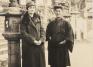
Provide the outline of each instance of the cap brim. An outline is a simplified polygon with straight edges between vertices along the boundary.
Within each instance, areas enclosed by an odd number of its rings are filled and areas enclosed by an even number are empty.
[[[54,6],[53,9],[59,9],[57,8],[63,9],[62,6]]]

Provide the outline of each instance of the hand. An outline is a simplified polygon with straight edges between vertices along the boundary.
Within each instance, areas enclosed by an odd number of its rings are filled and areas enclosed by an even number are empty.
[[[40,41],[35,40],[34,43],[37,45],[41,45],[41,41],[39,40]]]
[[[49,40],[51,40],[51,37],[49,37]]]
[[[38,42],[40,45],[42,43],[40,39]]]
[[[66,40],[62,41],[58,44],[62,44],[66,43]]]

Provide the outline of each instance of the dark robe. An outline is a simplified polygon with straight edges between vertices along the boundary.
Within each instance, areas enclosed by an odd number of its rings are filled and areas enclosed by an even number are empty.
[[[25,13],[22,18],[21,24],[21,28],[22,42],[22,67],[45,67],[45,56],[44,52],[45,54],[44,50],[44,46],[45,34],[44,29],[43,29],[41,24],[40,17],[39,15],[35,14],[34,15],[32,18],[27,14],[29,13]],[[41,40],[42,41],[41,45],[36,45],[34,42],[34,40],[38,40],[37,41]]]
[[[70,66],[70,65],[69,51],[72,52],[74,42],[74,38],[73,31],[71,27],[70,23],[61,18],[57,18],[53,20],[49,22],[49,23],[46,30],[46,41],[48,41],[48,61],[50,66],[51,64],[51,67],[63,67]],[[62,44],[58,44],[62,41],[64,41],[65,39],[66,43]]]

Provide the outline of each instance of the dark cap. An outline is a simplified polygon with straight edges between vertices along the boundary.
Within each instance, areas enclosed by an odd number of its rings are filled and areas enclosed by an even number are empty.
[[[58,8],[63,9],[63,7],[62,7],[61,3],[55,3],[53,9],[60,9]]]
[[[63,9],[68,9],[68,5],[65,4],[67,3],[56,3],[53,8],[56,9],[60,9],[58,8]]]
[[[35,2],[34,1],[30,1],[26,3],[26,9],[27,9],[31,6],[35,6]]]

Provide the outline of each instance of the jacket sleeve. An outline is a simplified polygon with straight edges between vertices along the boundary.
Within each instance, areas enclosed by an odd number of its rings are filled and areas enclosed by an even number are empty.
[[[71,26],[69,22],[66,24],[66,41],[67,47],[70,51],[71,53],[73,51],[74,39],[74,34]]]

